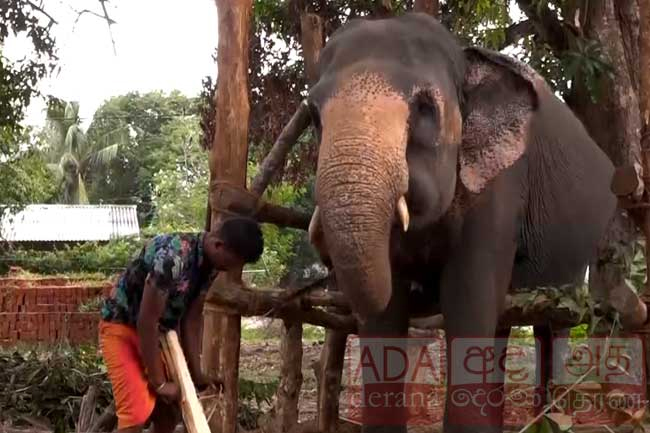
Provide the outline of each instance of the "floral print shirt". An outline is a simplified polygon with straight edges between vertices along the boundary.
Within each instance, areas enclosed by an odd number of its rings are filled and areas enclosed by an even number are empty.
[[[212,281],[216,275],[216,270],[207,275],[202,269],[203,259],[203,240],[205,232],[198,233],[177,233],[158,235],[145,244],[138,255],[129,265],[116,284],[108,298],[104,300],[101,310],[102,320],[124,324],[136,327],[146,279],[148,277],[155,283],[157,288],[165,292],[168,296],[164,312],[159,323],[161,330],[176,329],[180,320],[190,303],[209,288]]]

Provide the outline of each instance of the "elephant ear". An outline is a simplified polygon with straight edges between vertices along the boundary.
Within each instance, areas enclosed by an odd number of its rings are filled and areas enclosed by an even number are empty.
[[[467,66],[463,87],[463,132],[459,160],[461,181],[470,192],[480,193],[492,179],[505,169],[511,166],[525,153],[528,142],[528,133],[530,121],[538,105],[538,92],[545,83],[543,79],[528,66],[500,53],[478,48],[466,48],[465,53]]]

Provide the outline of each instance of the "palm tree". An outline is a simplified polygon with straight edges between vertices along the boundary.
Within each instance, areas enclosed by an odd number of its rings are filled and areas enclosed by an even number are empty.
[[[102,146],[96,142],[90,143],[80,125],[79,106],[77,102],[65,102],[58,100],[54,100],[49,104],[47,112],[47,130],[45,134],[51,162],[50,167],[57,172],[61,183],[61,202],[67,204],[89,204],[85,182],[93,169],[109,164],[117,155],[121,140]]]

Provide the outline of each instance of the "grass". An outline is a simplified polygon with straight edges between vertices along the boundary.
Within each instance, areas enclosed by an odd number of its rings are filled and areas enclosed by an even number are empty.
[[[242,330],[241,332],[242,342],[254,343],[267,342],[279,342],[281,335],[281,331],[282,321],[276,319],[267,324],[257,325],[253,323],[245,321],[242,324]],[[303,324],[303,342],[311,343],[316,342],[323,342],[325,335],[325,329],[314,325]]]

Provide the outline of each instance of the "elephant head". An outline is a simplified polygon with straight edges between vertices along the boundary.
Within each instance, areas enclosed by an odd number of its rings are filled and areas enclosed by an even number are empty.
[[[330,258],[336,270],[338,285],[351,299],[355,313],[361,318],[384,311],[391,296],[390,242],[392,236],[402,236],[407,229],[411,235],[434,225],[454,207],[460,188],[472,194],[479,194],[499,172],[513,164],[525,151],[528,126],[537,103],[537,90],[544,82],[526,66],[495,53],[478,49],[463,49],[452,35],[433,18],[423,14],[409,14],[392,19],[352,21],[330,38],[320,57],[318,82],[311,88],[308,100],[314,125],[320,142],[316,186],[317,206],[309,232],[322,254]]]

